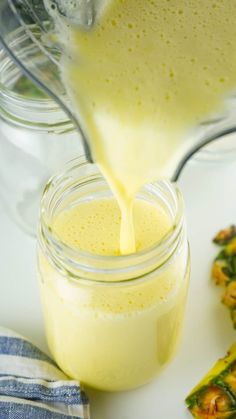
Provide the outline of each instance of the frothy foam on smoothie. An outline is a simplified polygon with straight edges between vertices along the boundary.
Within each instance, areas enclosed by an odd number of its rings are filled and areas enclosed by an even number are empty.
[[[116,256],[120,255],[120,245],[119,236],[121,217],[120,209],[115,199],[100,199],[99,200],[89,201],[81,203],[67,210],[60,213],[53,222],[52,229],[63,242],[71,247],[101,255],[107,255]],[[168,214],[162,207],[137,198],[134,202],[134,223],[136,247],[138,252],[153,245],[157,242],[170,230],[172,223],[171,217]]]

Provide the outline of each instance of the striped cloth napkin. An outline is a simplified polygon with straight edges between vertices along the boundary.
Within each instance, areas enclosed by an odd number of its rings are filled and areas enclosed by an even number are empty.
[[[25,338],[5,328],[0,328],[0,419],[69,419],[73,418],[82,419],[89,419],[89,408],[88,399],[80,387],[79,382],[75,381],[69,380],[67,376],[60,371],[52,359],[42,352]]]

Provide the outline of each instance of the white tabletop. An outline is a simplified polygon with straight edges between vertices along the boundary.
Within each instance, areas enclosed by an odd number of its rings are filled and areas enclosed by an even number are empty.
[[[227,311],[220,302],[220,293],[210,281],[209,274],[212,260],[217,250],[210,240],[218,230],[232,223],[236,223],[236,163],[220,164],[195,164],[191,163],[186,169],[179,183],[184,194],[192,259],[192,271],[185,322],[181,346],[174,360],[164,372],[152,383],[132,392],[109,394],[88,390],[91,401],[91,419],[182,419],[190,417],[184,406],[184,399],[187,394],[218,358],[222,356],[235,339],[235,334]],[[36,276],[35,242],[10,221],[2,208],[0,211],[0,325],[13,329],[29,338],[43,350],[47,351]]]

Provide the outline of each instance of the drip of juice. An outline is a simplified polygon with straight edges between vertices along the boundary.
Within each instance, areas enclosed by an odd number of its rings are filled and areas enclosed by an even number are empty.
[[[90,140],[93,156],[111,187],[122,211],[120,253],[130,253],[136,251],[132,213],[132,203],[137,192],[143,184],[170,174],[179,157],[179,153],[188,146],[186,138],[193,127],[213,114],[222,111],[224,99],[236,85],[236,32],[235,28],[236,16],[236,0],[110,0],[107,4],[94,26],[89,32],[76,28],[69,28],[69,36],[63,41],[71,59],[64,57],[62,61],[62,76],[81,123]]]

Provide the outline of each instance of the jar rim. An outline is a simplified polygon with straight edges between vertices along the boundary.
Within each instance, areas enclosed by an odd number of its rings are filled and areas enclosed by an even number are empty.
[[[155,188],[159,187],[164,188],[170,193],[176,207],[172,225],[166,234],[154,244],[144,249],[132,254],[115,256],[111,255],[100,255],[68,246],[54,234],[47,220],[48,201],[51,197],[55,197],[55,190],[60,183],[65,175],[69,176],[69,172],[77,168],[82,168],[88,165],[95,166],[88,162],[84,156],[80,156],[70,161],[64,166],[64,170],[51,178],[46,185],[42,197],[40,211],[39,238],[39,242],[44,245],[46,252],[51,255],[57,268],[66,267],[70,262],[78,272],[83,272],[83,276],[77,275],[71,272],[71,278],[76,280],[81,279],[89,280],[100,283],[124,283],[137,278],[137,274],[134,278],[123,279],[131,272],[132,266],[138,266],[141,273],[143,267],[146,263],[155,260],[157,263],[159,258],[162,262],[167,250],[170,258],[178,246],[184,222],[184,217],[183,213],[184,205],[182,195],[177,185],[165,180],[158,182],[153,182],[145,186],[146,188],[150,187]],[[111,276],[110,280],[99,280],[99,274],[105,274]],[[122,280],[112,280],[112,275],[118,271]],[[96,267],[96,279],[90,277],[95,270],[90,268],[92,264]],[[98,179],[104,178],[99,172]],[[158,266],[158,268],[162,266],[161,262]],[[104,267],[99,269],[97,265]],[[144,275],[139,275],[138,278],[142,277]],[[104,266],[108,267],[105,270]],[[68,269],[66,271],[68,275]]]

